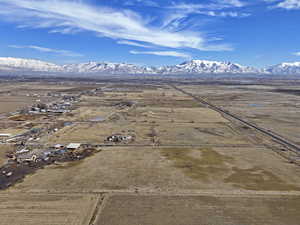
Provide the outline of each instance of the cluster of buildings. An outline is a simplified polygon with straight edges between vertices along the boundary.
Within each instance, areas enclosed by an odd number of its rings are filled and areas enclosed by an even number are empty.
[[[35,163],[43,161],[45,162],[49,161],[51,157],[56,157],[60,155],[71,153],[72,151],[80,149],[83,145],[79,143],[71,143],[67,145],[65,145],[57,144],[51,147],[45,148],[46,147],[36,148],[30,148],[29,146],[21,148],[18,150],[10,154],[9,157],[10,158],[14,161],[18,163]]]
[[[124,135],[116,134],[114,135],[110,135],[112,136],[107,137],[106,141],[108,142],[117,143],[125,142],[129,142],[133,140],[133,136],[128,135]]]
[[[24,143],[29,140],[37,140],[39,137],[39,135],[42,130],[42,128],[33,128],[28,131],[18,134],[15,135],[7,133],[1,133],[0,136],[0,142],[5,143]]]
[[[60,102],[51,103],[47,104],[39,103],[27,109],[23,110],[22,111],[23,115],[25,113],[33,114],[46,113],[61,113],[59,114],[70,112],[71,110],[72,105],[78,101],[77,97],[73,96],[63,96],[62,100],[58,101]]]

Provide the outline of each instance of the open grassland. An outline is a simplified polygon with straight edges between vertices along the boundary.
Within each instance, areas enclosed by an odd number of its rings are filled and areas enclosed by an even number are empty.
[[[181,123],[224,123],[229,122],[227,119],[223,118],[220,114],[215,112],[210,109],[204,108],[193,108],[175,107],[177,106],[171,107],[152,107],[154,106],[141,107],[137,106],[136,108],[128,111],[128,115],[129,119],[141,122],[150,122]]]
[[[133,135],[135,138],[132,144],[143,145],[155,144],[168,145],[190,145],[213,144],[251,144],[248,139],[243,136],[228,125],[230,122],[218,113],[210,109],[202,107],[191,107],[186,108],[175,105],[167,107],[158,107],[150,104],[146,106],[141,106],[139,101],[144,101],[144,98],[137,100],[127,99],[126,100],[117,98],[113,104],[106,104],[113,99],[104,99],[98,96],[88,97],[89,106],[84,104],[86,98],[82,98],[77,109],[72,112],[71,115],[61,117],[58,119],[69,121],[78,122],[82,121],[87,122],[97,118],[103,120],[98,123],[74,124],[73,126],[64,128],[49,138],[50,143],[66,143],[70,142],[93,143],[103,144],[108,136],[115,134]],[[153,102],[160,98],[160,92],[155,93],[151,93]],[[129,101],[134,103],[132,107],[121,107],[119,106]],[[148,93],[140,92],[142,93],[131,93],[134,95],[148,96]],[[183,96],[178,96],[173,98],[183,98]],[[99,106],[95,106],[98,102]]]
[[[290,177],[291,181],[286,180],[284,173],[289,174],[285,171],[271,167],[276,165],[276,160],[275,159],[259,153],[251,154],[248,149],[239,149],[243,152],[236,155],[235,151],[230,149],[222,150],[219,148],[215,150],[213,149],[163,149],[162,153],[165,157],[173,162],[173,166],[180,169],[188,176],[196,180],[201,180],[209,182],[213,182],[222,179],[225,184],[230,184],[237,188],[252,190],[282,190],[286,191],[295,190],[300,191],[300,180],[296,177]],[[252,160],[251,163],[247,162],[246,157],[247,157],[249,161]],[[300,170],[295,168],[296,169],[292,174]],[[260,156],[263,160],[259,159]]]
[[[17,110],[27,106],[33,104],[35,100],[34,99],[29,97],[15,96],[0,96],[0,113],[4,113],[13,112]]]
[[[82,96],[81,98],[82,102],[78,105],[85,106],[113,106],[121,102],[130,101],[134,103],[138,106],[145,107],[145,106],[158,107],[179,107],[192,108],[199,107],[199,104],[190,97],[182,94],[171,89],[159,89],[157,90],[146,90],[138,92],[104,92],[99,96]]]
[[[51,144],[56,143],[64,143],[73,142],[88,143],[103,144],[107,137],[114,134],[130,135],[134,137],[134,141],[129,144],[138,145],[148,145],[154,142],[160,145],[196,145],[207,144],[228,145],[252,144],[249,140],[238,133],[235,132],[224,123],[192,123],[194,122],[184,123],[169,122],[162,120],[149,119],[147,120],[141,119],[141,122],[136,122],[136,120],[128,118],[122,114],[114,114],[118,117],[118,121],[111,121],[96,123],[79,123],[64,128],[50,136],[48,140]]]
[[[218,145],[230,145],[251,144],[247,139],[235,133],[228,127],[224,124],[213,123],[193,124],[195,123],[184,124],[168,123],[164,123],[155,127],[158,135],[159,142],[163,145],[199,145],[203,144]]]
[[[28,193],[24,194],[20,193],[10,194],[6,194],[0,193],[0,224],[3,225],[21,225],[62,225],[87,225],[92,215],[92,213],[99,196],[95,195],[64,194],[38,194]]]
[[[287,163],[282,159],[278,157],[276,153],[264,149],[246,148],[173,148],[119,147],[111,147],[98,153],[91,157],[79,162],[61,164],[51,166],[25,178],[24,182],[16,185],[11,191],[57,191],[61,190],[75,192],[85,191],[118,190],[135,190],[136,187],[140,190],[171,190],[175,191],[194,190],[240,190],[263,191],[300,191],[300,179],[298,175],[300,172],[299,168]]]
[[[75,110],[71,111],[73,112],[59,117],[59,120],[70,121],[89,121],[106,119],[115,112],[115,108],[113,107],[104,107],[98,106],[100,107],[90,106],[88,107],[82,106],[80,107],[79,107]]]
[[[151,136],[150,138],[151,131],[149,126],[145,126],[142,124],[134,124],[136,123],[128,124],[123,124],[123,127],[119,124],[109,123],[87,123],[83,124],[77,124],[72,126],[66,127],[57,132],[52,135],[47,139],[48,143],[54,144],[55,143],[61,143],[66,144],[72,142],[100,144],[105,144],[106,138],[114,134],[118,134],[129,135],[134,136],[134,140],[133,144],[138,145],[147,145],[151,144]],[[112,144],[111,142],[107,144]]]
[[[284,83],[273,86],[271,82],[269,85],[245,85],[241,86],[237,85],[225,85],[211,86],[207,85],[203,86],[199,85],[189,86],[183,86],[183,88],[191,93],[198,95],[206,99],[212,103],[222,107],[227,110],[240,116],[243,118],[269,130],[273,131],[282,135],[297,143],[300,143],[300,134],[299,130],[300,122],[300,96],[297,94],[299,90],[299,86],[288,86]]]
[[[13,145],[4,144],[0,144],[0,166],[2,166],[7,160],[6,153],[9,151],[13,150],[14,146],[13,148]]]
[[[33,146],[44,149],[55,144],[81,143],[102,145],[99,151],[86,158],[69,162],[55,162],[28,175],[22,180],[0,193],[0,225],[35,225],[40,224],[59,225],[63,224],[102,225],[197,225],[201,224],[228,225],[251,225],[255,224],[276,225],[298,225],[300,205],[300,168],[289,157],[285,158],[280,155],[288,156],[291,152],[269,138],[244,125],[201,104],[191,97],[165,85],[148,85],[136,83],[79,83],[74,82],[58,83],[24,83],[10,89],[25,93],[35,93],[41,95],[49,92],[80,96],[80,102],[74,104],[72,112],[54,116],[43,116],[36,118],[26,118],[22,121],[9,120],[11,125],[3,119],[0,133],[17,133],[25,123],[34,123],[34,127],[46,127],[45,122],[49,123],[51,131],[43,133],[39,140],[32,141]],[[239,115],[243,118],[264,126],[296,141],[299,135],[298,128],[298,92],[274,91],[274,87],[258,85],[254,86],[206,85],[196,83],[180,87]],[[114,143],[105,141],[107,137],[116,134],[133,136],[133,141]],[[0,145],[0,165],[6,162],[5,152],[13,147],[6,145]],[[73,122],[63,127],[64,122]],[[9,91],[3,87],[4,92]],[[55,127],[60,128],[54,132]]]
[[[24,132],[26,132],[26,131],[25,129],[17,128],[8,128],[6,129],[0,129],[0,133],[2,133],[11,134],[12,136],[16,135],[21,134]]]
[[[299,225],[300,215],[298,212],[300,209],[300,200],[299,196],[295,197],[265,196],[267,197],[257,196],[246,197],[232,196],[161,196],[153,195],[139,196],[117,195],[110,198],[106,204],[106,206],[102,213],[98,218],[97,225],[151,225],[155,224],[174,225],[181,225],[185,224],[192,225],[206,224],[223,225],[239,224],[248,225],[258,224],[271,225],[281,225],[285,224],[294,225]]]

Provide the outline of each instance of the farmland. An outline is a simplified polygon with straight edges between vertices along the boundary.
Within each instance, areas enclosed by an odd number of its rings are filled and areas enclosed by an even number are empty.
[[[121,83],[114,79],[96,82],[82,81],[64,81],[63,85],[59,82],[49,81],[25,82],[19,83],[15,81],[1,86],[0,100],[5,99],[12,90],[18,90],[15,99],[27,97],[22,106],[15,107],[5,106],[3,116],[0,120],[1,134],[12,134],[8,139],[4,137],[0,146],[0,162],[2,173],[0,179],[1,219],[0,224],[34,224],[103,224],[107,225],[174,224],[218,224],[260,224],[275,225],[286,224],[297,225],[300,218],[297,212],[300,208],[300,153],[291,146],[300,144],[298,128],[300,119],[299,96],[278,90],[297,89],[297,82],[290,88],[291,84],[277,81],[269,81],[265,84],[256,85],[255,79],[249,86],[237,83],[223,82],[212,84],[206,81],[190,82],[155,80],[134,80]],[[286,144],[269,135],[269,132],[278,135],[292,145]],[[81,146],[77,149],[67,147],[70,143]],[[212,105],[224,110],[218,112]],[[5,153],[9,150],[11,154],[10,159]],[[232,117],[231,113],[237,116],[241,121]],[[204,104],[198,98],[208,102]],[[256,126],[266,132],[261,132]]]

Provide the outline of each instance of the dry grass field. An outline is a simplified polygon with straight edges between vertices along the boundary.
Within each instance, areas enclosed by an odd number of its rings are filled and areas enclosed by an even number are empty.
[[[94,83],[65,82],[65,84],[39,82],[41,83],[23,83],[15,87],[23,93],[31,89],[36,93],[60,92],[80,96],[80,102],[75,103],[73,112],[46,119],[40,118],[34,121],[35,126],[44,127],[43,122],[72,122],[72,124],[43,136],[36,143],[42,146],[51,146],[55,144],[82,143],[103,145],[100,151],[87,158],[70,162],[56,162],[27,176],[21,181],[0,193],[0,224],[23,225],[47,224],[56,225],[66,224],[99,225],[231,225],[252,225],[256,224],[275,225],[298,225],[300,205],[300,167],[291,161],[287,149],[271,139],[244,125],[201,104],[191,97],[165,85],[148,85],[137,83]],[[298,106],[299,96],[276,92],[274,87],[257,85],[249,86],[212,85],[193,84],[180,87],[205,99],[250,121],[279,133],[295,142],[299,142],[298,121]],[[122,143],[109,143],[104,140],[112,134],[132,135],[135,141]],[[0,144],[0,165],[6,161],[4,153],[7,147]],[[13,131],[20,128],[6,126],[2,131]],[[92,94],[85,92],[96,88],[105,88]]]
[[[68,121],[90,121],[97,120],[97,118],[101,118],[105,119],[111,115],[115,110],[115,108],[111,107],[96,107],[92,106],[88,107],[82,106],[72,112],[72,114],[68,116],[69,115],[64,115],[59,118],[59,120]]]
[[[105,140],[110,136],[114,134],[119,134],[130,135],[135,136],[135,141],[131,144],[140,145],[147,145],[151,144],[151,138],[148,136],[151,132],[150,127],[142,124],[138,124],[134,123],[130,124],[125,124],[121,125],[120,123],[114,124],[116,123],[87,123],[89,124],[83,123],[85,124],[76,124],[62,129],[54,134],[48,139],[47,138],[48,143],[52,144],[59,143],[66,144],[71,142],[84,143],[101,144],[105,144]]]
[[[0,193],[0,224],[3,225],[42,225],[87,225],[91,219],[93,210],[99,197],[98,195],[63,194],[43,194],[25,193],[6,194]]]
[[[14,148],[12,147],[14,146],[5,144],[0,144],[0,166],[2,166],[7,160],[6,153]]]
[[[260,196],[243,197],[239,196],[166,196],[148,195],[144,196],[124,195],[116,195],[109,199],[104,210],[98,218],[97,225],[151,225],[155,224],[172,225],[202,225],[206,224],[221,225],[252,225],[256,224],[273,225],[299,225],[300,215],[298,212],[300,208],[300,197]]]
[[[23,192],[32,191],[53,192],[58,191],[83,192],[110,190],[129,190],[133,191],[137,188],[140,190],[162,190],[166,191],[203,190],[241,190],[264,191],[300,191],[300,168],[286,162],[275,153],[266,149],[244,148],[180,148],[112,147],[104,150],[85,160],[78,162],[54,165],[47,168],[27,177],[22,183],[16,185],[11,191],[19,191]]]
[[[300,91],[298,86],[287,86],[284,82],[279,85],[272,85],[272,83],[263,85],[245,85],[241,86],[237,85],[225,85],[211,86],[207,85],[203,86],[185,86],[184,89],[190,92],[205,98],[211,102],[250,121],[284,136],[297,143],[300,143],[300,134],[299,130],[300,122],[300,109],[299,100],[300,96],[296,94]]]
[[[51,144],[56,143],[78,142],[83,143],[96,143],[103,144],[105,139],[112,134],[128,134],[136,136],[133,145],[150,145],[154,135],[155,140],[158,144],[165,145],[187,145],[216,144],[251,144],[248,139],[236,132],[228,125],[230,122],[218,113],[210,109],[202,107],[181,107],[175,104],[171,107],[163,106],[159,107],[151,104],[144,106],[139,104],[149,97],[149,91],[139,93],[131,93],[126,96],[126,100],[120,98],[121,93],[117,93],[118,96],[115,102],[109,106],[108,102],[112,100],[111,96],[107,99],[102,97],[82,97],[77,109],[72,112],[72,116],[65,116],[58,118],[61,120],[74,121],[83,121],[87,122],[97,118],[102,118],[101,123],[94,123],[76,124],[70,127],[64,128],[48,139]],[[174,94],[176,98],[186,98],[186,96],[176,96],[173,91],[169,90],[167,92],[159,91],[151,92],[151,101],[155,102],[156,100],[161,99],[162,92],[171,99]],[[125,101],[130,101],[135,103],[133,107],[129,108],[119,108],[118,105]],[[130,94],[135,99],[129,99]],[[113,96],[115,94],[108,93]]]
[[[148,122],[155,122],[162,123],[160,122],[171,123],[224,123],[228,123],[229,121],[221,116],[220,114],[210,109],[206,108],[188,108],[173,106],[175,107],[154,107],[150,106],[142,107],[137,106],[134,110],[128,111],[129,119],[135,120],[141,122],[147,121]]]
[[[157,130],[159,142],[163,145],[188,145],[214,145],[244,145],[251,144],[250,141],[231,130],[226,124],[218,123],[200,123],[196,124],[192,123],[181,124],[173,123],[167,123],[161,124],[154,128]]]
[[[0,133],[7,133],[13,135],[13,136],[16,135],[20,134],[26,131],[25,129],[17,128],[9,128],[7,129],[0,129]]]
[[[13,112],[24,107],[34,103],[35,100],[34,99],[29,97],[15,96],[0,96],[0,113],[4,113]]]
[[[230,144],[228,145],[251,144],[249,140],[228,126],[228,121],[210,110],[206,109],[194,110],[187,110],[187,114],[183,109],[177,111],[176,108],[174,113],[167,111],[165,108],[161,110],[156,108],[152,112],[141,110],[133,110],[129,113],[125,112],[109,113],[112,109],[105,110],[101,116],[107,118],[107,121],[96,123],[77,123],[71,126],[66,127],[52,135],[48,140],[51,144],[58,143],[64,143],[73,142],[103,144],[107,137],[114,134],[126,134],[135,136],[135,141],[130,144],[139,145],[150,145],[154,135],[156,140],[160,145],[195,145],[208,144],[215,145]],[[84,120],[89,120],[89,116],[84,113],[90,111],[86,109],[82,112],[79,112],[79,115],[72,116],[72,118],[80,118],[79,121]],[[92,118],[99,117],[100,113],[92,114]],[[190,116],[191,114],[199,115],[194,117]],[[116,121],[113,120],[116,116]]]

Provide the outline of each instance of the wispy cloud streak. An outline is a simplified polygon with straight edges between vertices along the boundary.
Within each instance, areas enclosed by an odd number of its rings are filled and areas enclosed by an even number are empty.
[[[140,54],[149,55],[166,56],[177,57],[182,58],[191,59],[191,56],[188,54],[180,52],[172,51],[135,51],[133,50],[129,52],[132,54]]]
[[[297,52],[293,53],[293,55],[298,56],[300,56],[300,52]]]
[[[273,3],[273,4],[270,8],[274,9],[275,8],[280,8],[288,10],[291,10],[300,9],[300,0],[263,0],[267,3]]]
[[[162,26],[164,29],[173,30],[179,30],[187,24],[191,26],[197,26],[197,24],[202,24],[192,19],[197,15],[200,15],[210,17],[215,17],[224,18],[228,17],[235,18],[240,18],[247,17],[251,15],[250,13],[239,10],[239,8],[243,7],[247,5],[243,2],[238,0],[212,0],[214,1],[209,1],[205,4],[200,2],[201,3],[181,2],[182,3],[174,2],[169,6],[166,7],[166,11],[165,18],[163,21]]]
[[[240,1],[236,0],[217,0],[207,4],[197,3],[198,4],[192,3],[185,3],[175,4],[175,2],[174,1],[173,5],[169,6],[169,8],[184,10],[188,11],[189,12],[193,12],[199,10],[219,10],[231,8],[239,8],[245,6],[246,4]]]
[[[50,32],[72,33],[80,31],[88,31],[93,32],[98,36],[111,38],[117,40],[135,41],[163,47],[174,48],[190,48],[208,51],[225,51],[229,49],[227,45],[207,44],[208,40],[199,33],[190,31],[173,32],[156,27],[150,25],[148,20],[133,11],[127,10],[115,9],[103,7],[97,7],[78,1],[62,0],[58,1],[54,0],[0,0],[0,11],[1,19],[6,19],[19,24],[23,27],[40,28],[45,28],[50,29]]]
[[[146,48],[153,48],[153,46],[143,44],[132,41],[122,40],[116,42],[119,44],[126,45],[127,45],[139,47]]]
[[[291,9],[300,9],[300,0],[285,0],[283,1],[279,3],[278,3],[276,7],[280,8]]]
[[[72,57],[82,57],[83,55],[81,54],[66,50],[57,49],[53,49],[39,46],[31,45],[24,46],[18,45],[9,45],[8,47],[12,48],[21,49],[31,49],[36,50],[41,52],[52,53],[65,56]]]

